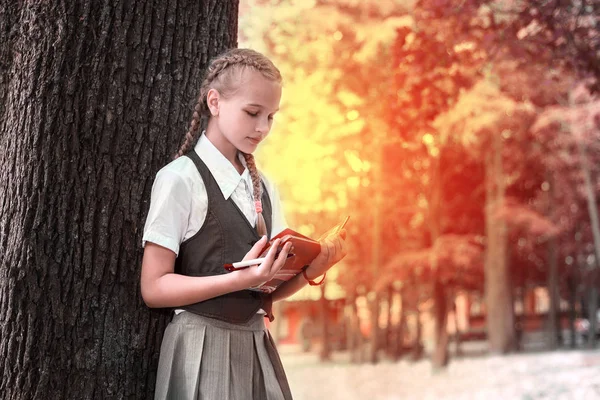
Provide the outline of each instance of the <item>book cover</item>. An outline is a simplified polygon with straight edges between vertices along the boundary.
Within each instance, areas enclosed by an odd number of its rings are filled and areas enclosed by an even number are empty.
[[[250,290],[258,290],[267,293],[271,293],[281,284],[297,275],[317,257],[321,250],[321,246],[319,242],[290,229],[286,229],[270,240],[261,253],[261,257],[265,257],[273,242],[278,238],[282,239],[280,246],[282,246],[288,242],[291,242],[293,247],[290,252],[294,256],[289,257],[282,268],[274,275],[272,279],[256,287],[250,288]]]
[[[257,290],[267,293],[271,293],[280,285],[297,275],[313,261],[321,251],[321,246],[319,240],[314,240],[299,233],[291,229],[285,229],[270,240],[261,253],[261,257],[265,257],[273,242],[278,238],[282,239],[280,247],[291,240],[293,247],[290,253],[294,255],[288,258],[283,267],[274,275],[272,279],[256,287],[250,288],[250,290]],[[332,232],[338,233],[345,225],[349,218],[347,216],[344,221],[338,224],[321,236],[322,239]]]

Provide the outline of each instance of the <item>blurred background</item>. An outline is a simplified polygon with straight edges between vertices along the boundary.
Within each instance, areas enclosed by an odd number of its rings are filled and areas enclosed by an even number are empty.
[[[600,191],[600,101],[598,97],[600,70],[600,1],[440,0],[240,0],[239,46],[255,48],[273,60],[284,76],[283,102],[270,136],[257,155],[262,170],[280,186],[289,226],[315,238],[348,215],[348,256],[332,270],[323,286],[307,288],[280,305],[271,329],[288,365],[356,365],[409,366],[411,362],[445,372],[451,357],[460,360],[511,354],[517,357],[544,352],[546,365],[569,365],[571,370],[581,367],[600,376],[598,314],[600,235],[597,210]],[[291,367],[292,389],[300,390],[301,380],[312,379]],[[530,365],[511,358],[513,365]],[[600,381],[596,378],[597,395],[600,399]]]

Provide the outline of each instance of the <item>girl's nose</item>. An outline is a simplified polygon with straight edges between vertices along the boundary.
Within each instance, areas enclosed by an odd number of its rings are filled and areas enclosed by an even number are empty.
[[[270,126],[268,118],[264,119],[260,119],[256,127],[256,131],[264,134],[268,133]]]

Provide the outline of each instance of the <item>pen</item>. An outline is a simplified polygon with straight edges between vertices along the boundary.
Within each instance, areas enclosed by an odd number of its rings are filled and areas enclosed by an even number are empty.
[[[226,264],[225,263],[224,268],[228,270],[234,270],[255,265],[259,265],[267,259],[266,257],[262,257],[262,258],[248,260],[232,263]],[[291,258],[294,254],[292,254],[288,253],[287,258]]]

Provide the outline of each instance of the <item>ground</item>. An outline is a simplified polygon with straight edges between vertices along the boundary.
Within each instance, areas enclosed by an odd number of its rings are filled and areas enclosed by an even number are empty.
[[[335,353],[332,363],[319,363],[316,354],[302,353],[296,348],[280,348],[281,355],[295,400],[352,400],[356,399],[379,400],[412,399],[424,400],[431,399],[519,399],[523,400],[544,399],[600,399],[600,350],[569,350],[549,352],[532,352],[502,356],[478,355],[453,359],[445,371],[433,372],[429,360],[414,362],[401,360],[397,362],[385,361],[375,365],[369,364],[354,365],[349,363],[347,354]]]

